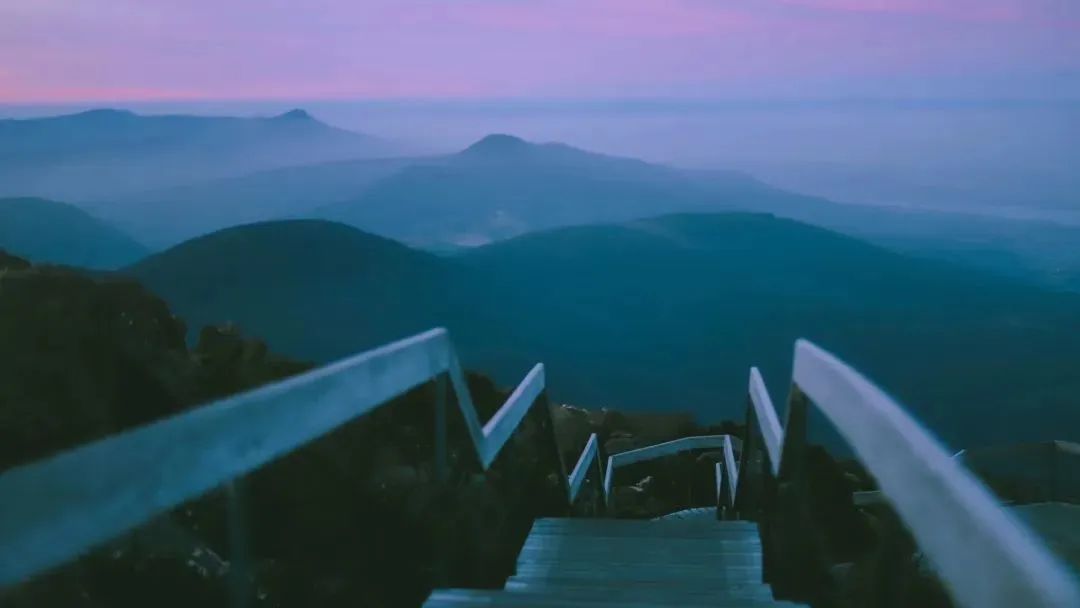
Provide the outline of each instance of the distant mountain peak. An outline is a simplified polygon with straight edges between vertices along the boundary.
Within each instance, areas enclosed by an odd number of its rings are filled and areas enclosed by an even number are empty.
[[[314,118],[305,110],[299,108],[295,108],[280,115],[276,118],[291,120],[314,120]]]
[[[136,117],[137,115],[133,112],[128,110],[109,108],[100,108],[83,111],[73,115],[84,119],[99,120],[115,119]]]
[[[465,149],[461,154],[472,156],[495,157],[502,157],[524,153],[532,149],[534,145],[518,137],[506,134],[490,134]]]

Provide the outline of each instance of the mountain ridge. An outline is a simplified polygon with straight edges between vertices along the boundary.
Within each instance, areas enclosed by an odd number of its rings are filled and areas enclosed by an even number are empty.
[[[0,120],[0,194],[54,198],[77,202],[102,199],[121,193],[187,183],[195,179],[238,175],[262,169],[312,162],[387,155],[395,148],[379,138],[334,127],[320,121],[301,109],[270,117],[201,116],[176,114],[144,115],[125,110],[99,109],[79,113],[37,118]]]
[[[673,214],[622,223],[552,229],[445,256],[404,254],[399,243],[385,259],[380,248],[367,263],[302,261],[283,269],[252,250],[244,259],[262,269],[215,276],[214,260],[238,255],[223,249],[192,265],[175,249],[162,255],[169,265],[138,264],[128,270],[194,322],[232,320],[287,355],[324,362],[437,326],[449,327],[467,365],[510,383],[538,359],[546,363],[555,398],[629,409],[687,409],[709,418],[739,415],[747,366],[758,365],[769,379],[789,377],[791,343],[805,336],[852,361],[885,386],[900,388],[898,395],[947,440],[965,443],[995,439],[994,433],[1037,436],[1052,423],[1055,428],[1080,428],[1069,401],[1080,385],[1068,363],[1080,356],[1080,299],[951,265],[912,258],[824,229],[765,214]],[[308,224],[317,231],[329,226],[344,239],[369,241],[378,237],[335,224]],[[334,260],[333,239],[313,237],[289,247],[330,247],[315,259]],[[298,224],[271,222],[263,231],[263,247],[290,242],[273,231]],[[974,415],[988,421],[977,437],[963,425]],[[1013,366],[1016,352],[1025,352],[1025,366]]]
[[[150,253],[145,247],[117,228],[75,206],[56,201],[27,197],[0,198],[0,248],[38,263],[59,264],[94,269],[114,269],[130,263]]]
[[[339,221],[416,246],[443,251],[486,244],[533,231],[562,226],[617,222],[669,213],[746,211],[767,212],[832,229],[906,253],[956,262],[1048,286],[1080,291],[1080,229],[1027,222],[1014,222],[845,204],[783,190],[736,171],[678,169],[623,157],[599,154],[559,143],[535,143],[509,134],[491,134],[456,152],[439,156],[324,159],[292,155],[305,147],[262,142],[253,148],[225,153],[249,163],[240,168],[215,156],[218,144],[203,142],[200,148],[173,154],[146,153],[129,162],[102,150],[70,166],[42,167],[14,180],[0,148],[0,190],[63,190],[73,195],[49,197],[76,204],[157,250],[225,227],[275,219],[305,217]],[[282,134],[323,124],[302,109],[262,118],[142,117],[123,110],[101,110],[95,115],[104,122],[137,122],[149,119],[274,125]],[[157,184],[155,176],[163,167],[168,171],[183,169]],[[87,186],[87,180],[107,182],[106,191]],[[237,133],[232,145],[248,136]]]

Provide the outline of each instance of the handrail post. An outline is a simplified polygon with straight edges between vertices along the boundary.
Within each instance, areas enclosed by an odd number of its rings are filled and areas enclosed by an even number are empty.
[[[1056,441],[1051,441],[1049,445],[1050,449],[1050,482],[1049,501],[1054,502],[1059,500],[1060,491],[1059,490],[1060,452]]]
[[[553,463],[564,486],[568,476],[566,464],[558,440],[557,431],[552,414],[551,404],[546,387],[540,393],[532,407],[540,409],[539,416],[539,422],[550,443],[552,451]],[[571,505],[567,504],[564,513],[570,509]]]
[[[794,381],[791,385],[787,403],[787,411],[785,416],[783,440],[778,478],[783,481],[800,481],[803,473],[805,457],[808,405],[808,399]]]
[[[608,511],[607,497],[604,488],[604,471],[603,464],[605,455],[602,445],[598,441],[597,446],[597,452],[594,463],[596,468],[594,483],[597,487],[596,498],[596,507],[595,511],[597,515],[606,516]]]
[[[247,524],[246,509],[241,480],[235,479],[225,484],[226,504],[229,545],[229,587],[231,608],[247,608],[250,604],[252,587],[250,546],[248,541],[249,529]]]
[[[725,519],[738,519],[738,513],[736,509],[738,485],[738,464],[735,460],[733,443],[731,435],[726,435],[723,448],[723,457],[725,468],[722,490],[723,514]]]
[[[759,460],[760,444],[758,422],[753,406],[748,396],[745,423],[746,429],[739,459],[739,475],[734,489],[736,502],[734,510],[743,517],[752,520],[757,520],[761,506],[759,493],[761,468]]]
[[[780,461],[776,478],[768,489],[769,501],[774,505],[762,522],[763,553],[766,575],[778,593],[790,598],[814,604],[823,601],[831,586],[825,545],[812,509],[806,469],[807,427],[810,400],[793,379],[788,396]]]
[[[434,431],[434,470],[436,482],[445,483],[449,478],[447,443],[447,426],[448,390],[447,373],[439,373],[435,380]]]
[[[716,519],[723,520],[725,515],[724,506],[724,486],[723,463],[720,461],[714,463],[715,492],[716,504]]]

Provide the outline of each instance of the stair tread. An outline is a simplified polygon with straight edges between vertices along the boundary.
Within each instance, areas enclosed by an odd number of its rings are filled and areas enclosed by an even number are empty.
[[[664,596],[635,597],[634,590],[609,589],[609,596],[603,597],[582,593],[571,589],[558,592],[554,590],[536,593],[462,589],[438,590],[433,592],[425,606],[536,606],[540,607],[557,606],[602,606],[645,607],[660,606],[750,608],[796,606],[790,603],[767,599],[730,597],[726,598],[713,598],[681,592],[678,588],[671,588]]]
[[[698,518],[649,520],[552,518],[536,520],[519,554],[515,574],[508,579],[503,590],[442,589],[434,591],[424,605],[430,608],[470,606],[505,606],[547,608],[578,606],[648,608],[655,606],[752,608],[797,605],[773,599],[770,587],[762,581],[762,553],[758,528],[753,522],[723,522],[705,517]]]

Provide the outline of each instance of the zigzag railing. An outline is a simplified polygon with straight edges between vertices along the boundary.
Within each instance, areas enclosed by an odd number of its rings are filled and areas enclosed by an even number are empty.
[[[446,478],[446,392],[443,378],[448,376],[481,468],[487,470],[534,403],[546,403],[544,365],[537,364],[487,423],[481,426],[457,356],[445,329],[435,329],[249,392],[226,398],[173,417],[97,441],[41,461],[15,468],[0,475],[0,588],[14,584],[76,556],[224,483],[244,475],[320,437],[432,379],[438,379],[435,452],[437,477]]]
[[[895,401],[844,362],[807,341],[796,342],[792,383],[785,424],[782,428],[758,370],[751,369],[747,413],[747,433],[739,466],[724,485],[730,504],[743,515],[762,521],[764,535],[769,528],[790,530],[808,525],[791,514],[805,513],[806,480],[803,474],[807,409],[812,401],[845,439],[868,471],[877,479],[882,494],[897,513],[922,551],[928,556],[955,601],[961,606],[984,608],[1021,606],[1080,607],[1080,590],[1071,574],[1025,526],[998,505],[997,499]],[[772,538],[765,538],[766,564],[788,574],[809,568],[804,551],[770,551]],[[785,559],[799,559],[800,563],[783,564]]]
[[[599,452],[598,434],[592,433],[589,438],[573,470],[568,478],[569,498],[572,503],[576,500],[589,473],[596,472],[599,479],[603,480],[601,487],[601,496],[607,509],[614,508],[613,480],[614,470],[632,464],[661,458],[689,451],[708,449],[722,449],[727,456],[733,452],[733,442],[739,441],[729,435],[707,435],[686,437],[662,443],[626,451],[611,455],[606,460],[606,468],[603,464]],[[722,485],[722,476],[719,472],[721,464],[717,463],[717,488],[718,496]]]
[[[614,496],[612,492],[613,474],[617,468],[636,463],[660,458],[684,452],[705,449],[722,449],[726,452],[732,449],[732,437],[728,435],[707,435],[686,437],[645,447],[618,453],[608,457],[606,471],[604,478],[604,494],[609,508],[614,506]]]
[[[599,456],[598,435],[592,432],[575,466],[568,477],[568,500],[572,504],[576,501],[591,469],[595,469],[598,479],[604,478]]]
[[[544,368],[537,364],[490,420],[482,427],[447,331],[436,329],[253,391],[238,395],[2,473],[0,482],[0,587],[9,586],[65,561],[164,512],[290,452],[432,379],[438,380],[435,451],[437,476],[446,478],[446,377],[450,382],[481,468],[488,469],[533,405],[546,402]],[[786,515],[796,514],[787,526],[802,526],[795,503],[806,504],[804,466],[807,407],[812,400],[847,440],[960,605],[973,607],[1080,606],[1080,591],[1071,575],[1024,526],[997,505],[996,499],[893,400],[846,364],[806,341],[797,341],[786,421],[782,428],[759,372],[752,368],[748,389],[747,430],[736,465],[734,438],[724,435],[690,437],[609,456],[604,471],[597,435],[591,435],[571,474],[565,478],[568,503],[574,504],[590,471],[603,478],[602,495],[610,502],[613,471],[620,466],[695,449],[722,448],[725,460],[715,468],[719,512],[762,520],[764,536],[783,526]],[[765,538],[766,575],[789,560],[787,571],[808,569],[803,551],[776,552],[770,538]]]

